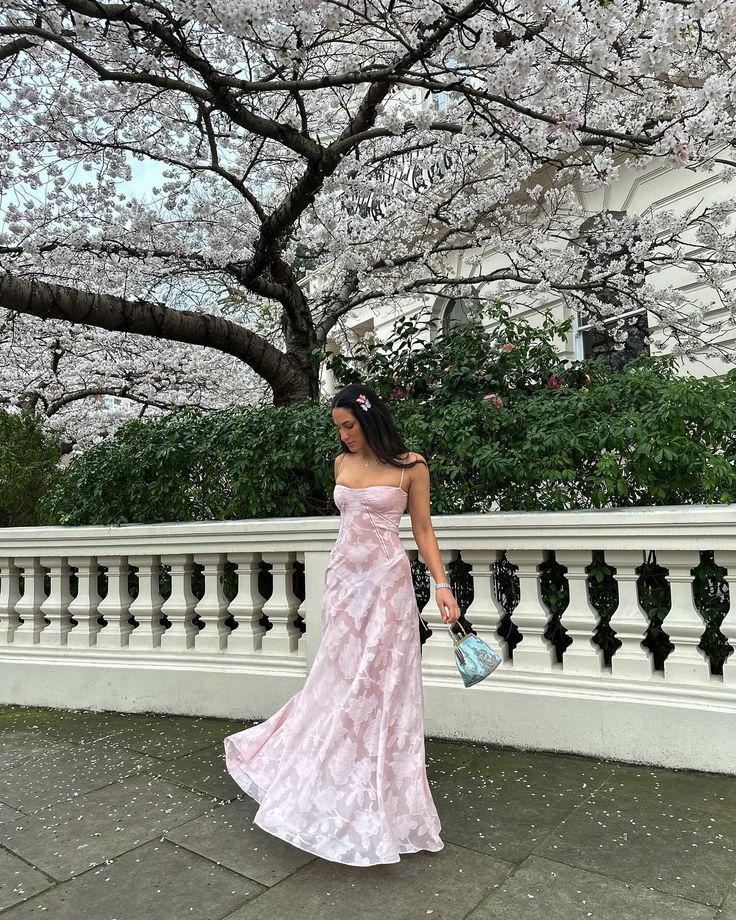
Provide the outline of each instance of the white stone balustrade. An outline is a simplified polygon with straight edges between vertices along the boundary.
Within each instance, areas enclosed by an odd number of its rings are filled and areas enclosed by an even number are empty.
[[[21,598],[16,602],[14,611],[22,621],[17,625],[13,637],[13,643],[14,647],[33,646],[40,642],[40,636],[45,627],[45,618],[41,608],[46,599],[46,595],[44,591],[44,571],[38,559],[33,557],[15,557],[15,564],[22,570],[22,574],[24,586]],[[10,615],[11,610],[0,614],[4,617]]]
[[[128,558],[129,564],[137,569],[138,593],[130,605],[129,612],[135,619],[138,624],[129,635],[129,648],[144,650],[159,647],[165,629],[161,621],[161,610],[164,602],[159,589],[160,557],[156,554],[150,555],[135,555]]]
[[[465,550],[462,555],[463,561],[472,566],[471,575],[473,582],[473,610],[472,625],[477,635],[484,641],[496,649],[508,663],[510,655],[507,643],[497,632],[500,624],[506,613],[499,601],[493,587],[493,567],[502,557],[502,552],[498,550],[489,552],[480,550]]]
[[[550,615],[542,599],[539,566],[544,562],[542,550],[513,549],[508,551],[507,556],[511,564],[517,567],[517,575],[519,583],[519,602],[513,613],[513,621],[522,634],[522,639],[514,653],[514,663],[516,667],[542,672],[558,668],[555,649],[551,642],[544,636]]]
[[[671,551],[665,550],[657,554],[657,563],[667,569],[671,595],[671,609],[667,615],[664,627],[675,647],[664,663],[665,679],[698,684],[710,676],[710,663],[704,651],[697,647],[701,641],[706,624],[695,605],[693,593],[693,578],[692,571],[699,563],[699,555],[693,551]]]
[[[228,636],[227,648],[234,653],[247,655],[259,653],[262,648],[263,637],[266,633],[265,627],[260,624],[263,613],[263,605],[265,601],[258,589],[258,576],[260,560],[260,554],[256,552],[230,554],[230,561],[236,565],[238,584],[238,593],[229,606],[229,612],[238,626]]]
[[[424,663],[426,669],[446,669],[454,667],[454,654],[452,641],[446,625],[442,619],[439,607],[436,600],[434,581],[430,581],[430,595],[427,603],[422,610],[422,615],[433,632],[433,638],[441,636],[443,641],[435,641],[426,643],[424,647]],[[440,556],[446,571],[457,556],[457,551],[453,549],[444,550],[440,548]]]
[[[612,674],[618,678],[637,678],[649,680],[654,679],[654,662],[652,654],[642,643],[645,638],[649,620],[639,601],[637,583],[639,577],[637,570],[644,562],[644,554],[642,550],[625,550],[615,549],[606,553],[606,562],[615,569],[614,577],[618,585],[619,600],[615,616],[614,626],[618,639],[623,643],[612,658]]]
[[[716,563],[726,569],[732,602],[719,630],[736,649],[736,506],[694,506],[537,514],[456,515],[433,518],[443,562],[449,574],[456,558],[471,567],[472,600],[465,614],[478,635],[501,653],[504,663],[484,682],[466,690],[457,673],[450,639],[434,599],[434,582],[422,613],[434,632],[421,651],[428,734],[678,767],[736,773],[736,651],[716,674],[701,644],[706,624],[693,595],[693,572],[703,551],[714,551]],[[142,526],[59,528],[13,528],[0,530],[0,703],[263,718],[272,713],[301,687],[319,645],[325,572],[340,522],[338,516]],[[643,643],[650,623],[638,593],[639,568],[651,550],[667,573],[672,602],[662,627],[674,647],[659,668]],[[608,662],[595,638],[601,618],[591,601],[588,570],[597,550],[614,572],[619,602],[608,623],[620,644]],[[540,567],[552,554],[565,571],[570,599],[560,621],[570,643],[560,655],[546,635],[551,615],[542,598]],[[494,567],[504,552],[518,579],[519,597],[510,619],[521,637],[515,647],[498,633],[509,622],[494,589]],[[406,514],[399,534],[411,559],[419,555]],[[305,598],[294,593],[296,566],[304,565]],[[193,573],[201,567],[202,597],[195,596]],[[168,573],[171,588],[162,592],[162,572]],[[304,617],[305,633],[296,625],[297,616]],[[272,584],[265,598],[258,586]],[[226,571],[235,571],[227,591]]]
[[[129,621],[129,609],[133,600],[128,590],[129,575],[128,557],[118,555],[97,557],[99,565],[105,568],[107,573],[107,593],[104,599],[99,602],[97,611],[105,620],[107,624],[97,635],[95,647],[113,649],[127,647],[133,626]]]
[[[20,573],[18,568],[14,563],[13,559],[6,557],[0,557],[0,630],[2,634],[0,638],[0,645],[7,645],[14,643],[15,633],[20,621],[16,608],[21,596],[19,584],[20,578]]]
[[[77,596],[68,603],[67,612],[76,622],[76,626],[67,632],[67,644],[72,647],[90,648],[96,644],[96,639],[101,627],[98,621],[98,608],[101,599],[99,595],[97,586],[99,569],[99,564],[96,557],[83,556],[78,558],[70,557],[68,561],[70,566],[76,569],[78,583]]]
[[[224,591],[224,568],[227,556],[223,553],[217,554],[205,554],[199,560],[203,566],[205,589],[203,597],[196,605],[195,613],[204,625],[197,637],[196,643],[201,650],[220,652],[225,650],[227,643],[227,636],[230,630],[225,623],[228,615],[227,610],[228,606]]]
[[[193,554],[181,554],[168,557],[163,556],[161,560],[162,564],[168,565],[171,582],[171,594],[161,607],[161,611],[166,617],[171,625],[161,636],[161,648],[172,651],[181,651],[193,649],[195,645],[195,639],[200,629],[194,621],[197,600],[192,588]]]

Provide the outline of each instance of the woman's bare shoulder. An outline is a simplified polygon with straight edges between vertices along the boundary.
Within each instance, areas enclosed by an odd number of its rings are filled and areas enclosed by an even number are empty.
[[[410,461],[419,461],[419,463],[424,463],[426,466],[426,461],[424,457],[420,453],[416,452],[409,452],[407,459]]]

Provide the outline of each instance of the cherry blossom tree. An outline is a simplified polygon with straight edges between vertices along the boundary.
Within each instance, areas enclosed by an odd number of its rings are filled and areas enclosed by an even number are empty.
[[[234,357],[209,348],[196,348],[175,342],[163,343],[156,339],[132,334],[116,334],[54,320],[39,323],[35,317],[0,310],[0,353],[4,365],[0,380],[0,408],[13,411],[25,409],[40,414],[60,436],[62,453],[78,452],[108,436],[129,419],[161,414],[180,406],[212,411],[237,404],[262,402],[265,394],[254,382],[247,368]]]
[[[537,303],[556,297],[602,321],[615,313],[646,306],[677,351],[718,350],[717,335],[736,313],[731,280],[736,254],[730,202],[681,214],[629,214],[597,225],[594,247],[580,244],[585,217],[577,191],[615,180],[620,170],[660,159],[674,167],[720,170],[725,181],[733,177],[736,8],[731,0],[320,0],[0,0],[0,208],[0,303],[5,331],[13,328],[37,357],[19,362],[3,397],[43,402],[33,379],[62,349],[70,372],[44,406],[90,391],[123,392],[154,408],[194,399],[216,407],[268,389],[276,406],[318,395],[320,358],[329,337],[341,338],[343,318],[363,305],[397,309],[472,285],[487,295]],[[683,271],[721,307],[717,321],[653,279],[667,267]],[[160,166],[163,177],[146,201],[127,190],[139,164]],[[502,256],[489,268],[488,250]],[[14,345],[5,333],[3,355]]]

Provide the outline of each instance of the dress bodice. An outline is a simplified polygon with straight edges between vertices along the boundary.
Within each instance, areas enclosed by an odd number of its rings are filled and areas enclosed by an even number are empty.
[[[333,492],[334,500],[341,514],[341,523],[336,548],[348,543],[356,547],[362,546],[365,548],[381,546],[387,557],[395,556],[399,551],[403,552],[398,535],[398,527],[407,503],[407,493],[401,486],[381,485],[358,488],[353,488],[340,484],[336,484]]]
[[[378,485],[359,488],[353,488],[340,484],[336,484],[333,493],[335,502],[342,515],[356,513],[374,512],[386,516],[394,521],[397,529],[399,521],[405,510],[407,501],[407,492],[401,486],[385,485]]]

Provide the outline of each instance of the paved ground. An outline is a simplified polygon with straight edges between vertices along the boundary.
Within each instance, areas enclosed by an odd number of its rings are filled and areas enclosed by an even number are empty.
[[[52,920],[295,920],[414,920],[420,918],[490,920],[736,920],[736,778],[427,739],[428,773],[442,822],[443,851],[406,855],[396,864],[366,868],[347,867],[311,856],[263,832],[250,823],[257,805],[237,788],[224,769],[222,738],[248,724],[212,719],[0,707],[0,919],[5,920],[44,916]]]

